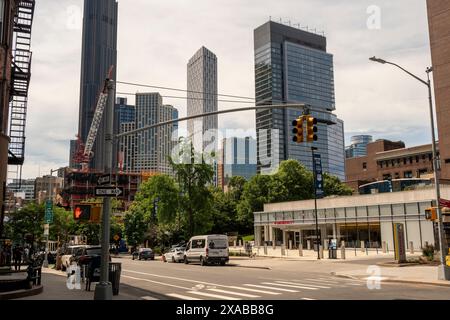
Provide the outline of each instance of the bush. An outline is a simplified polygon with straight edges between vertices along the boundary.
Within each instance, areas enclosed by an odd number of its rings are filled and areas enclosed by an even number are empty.
[[[425,256],[429,261],[433,261],[434,259],[434,253],[435,249],[433,245],[426,245],[422,250],[423,256]]]

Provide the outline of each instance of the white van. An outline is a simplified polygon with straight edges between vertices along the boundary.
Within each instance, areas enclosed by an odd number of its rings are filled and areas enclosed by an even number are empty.
[[[222,265],[229,261],[228,236],[224,235],[204,235],[202,236],[198,236],[192,237],[186,245],[186,249],[184,253],[184,263],[199,262],[203,266],[207,265],[210,263],[216,263]]]

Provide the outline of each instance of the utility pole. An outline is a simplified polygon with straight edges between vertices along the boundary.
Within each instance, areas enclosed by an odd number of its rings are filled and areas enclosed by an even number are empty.
[[[111,197],[104,197],[103,202],[102,220],[101,257],[101,261],[100,282],[95,286],[94,300],[112,300],[113,293],[112,292],[112,285],[109,281],[109,251],[110,229],[111,201]],[[107,101],[105,118],[106,124],[105,139],[104,170],[105,174],[109,174],[111,178],[112,170],[112,157],[113,135],[114,109],[114,99],[115,85],[112,79],[107,79],[107,85],[108,99]],[[111,185],[111,179],[110,180],[110,187]]]
[[[314,151],[318,149],[315,147],[311,147],[313,166],[313,179],[314,195],[315,215],[316,238],[317,244],[317,259],[320,260],[320,253],[321,237],[319,233],[318,221],[317,202],[317,190],[316,185],[317,183],[315,159]]]

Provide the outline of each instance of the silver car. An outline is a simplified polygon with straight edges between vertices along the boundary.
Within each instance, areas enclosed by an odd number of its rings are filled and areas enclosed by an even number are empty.
[[[182,262],[184,259],[184,248],[177,247],[172,249],[168,252],[164,254],[164,262]]]

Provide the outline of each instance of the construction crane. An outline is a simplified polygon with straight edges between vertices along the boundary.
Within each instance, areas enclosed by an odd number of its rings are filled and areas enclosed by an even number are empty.
[[[81,164],[81,168],[83,172],[87,172],[89,169],[89,163],[93,156],[94,155],[92,151],[101,122],[106,104],[108,99],[107,86],[108,79],[112,77],[113,66],[111,66],[108,73],[108,76],[99,95],[95,111],[89,132],[85,144],[82,140],[81,135],[77,135],[77,144],[76,151],[73,158],[74,162]]]

